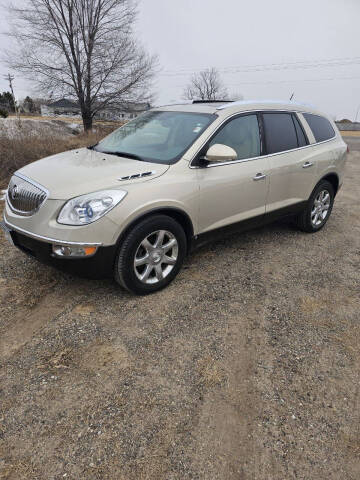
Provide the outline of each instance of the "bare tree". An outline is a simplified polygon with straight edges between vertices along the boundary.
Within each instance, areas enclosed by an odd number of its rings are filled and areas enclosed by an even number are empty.
[[[183,95],[184,99],[193,100],[222,100],[227,99],[228,93],[220,78],[219,72],[214,68],[209,68],[193,75],[189,84],[185,89]]]
[[[40,91],[45,93],[52,92],[55,97],[68,96],[78,99],[85,131],[91,129],[94,116],[101,110],[118,106],[129,102],[146,101],[150,98],[149,91],[156,63],[156,58],[148,55],[135,39],[133,28],[137,13],[136,0],[24,0],[17,5],[9,8],[12,21],[12,30],[9,34],[15,37],[19,48],[17,54],[8,55],[8,64],[13,68],[24,73],[26,77],[36,82]]]
[[[244,100],[244,96],[240,93],[237,91],[233,91],[235,92],[230,92],[229,98],[230,97],[232,101],[240,101]]]

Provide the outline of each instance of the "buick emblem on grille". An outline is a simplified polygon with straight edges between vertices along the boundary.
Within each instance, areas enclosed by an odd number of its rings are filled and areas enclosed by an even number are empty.
[[[10,192],[11,197],[14,201],[15,200],[19,192],[18,187],[16,184],[14,184]]]
[[[8,191],[8,197],[7,195],[8,204],[12,211],[19,215],[30,216],[37,212],[41,205],[43,204],[47,197],[47,191],[43,190],[40,186],[36,185],[25,178],[21,178],[16,175],[14,175],[10,181]]]

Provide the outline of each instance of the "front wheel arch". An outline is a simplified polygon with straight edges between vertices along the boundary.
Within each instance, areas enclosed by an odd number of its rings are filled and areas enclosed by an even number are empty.
[[[165,287],[173,280],[180,270],[187,252],[186,237],[184,230],[178,222],[169,216],[160,214],[155,214],[144,218],[132,227],[119,245],[114,264],[114,278],[120,285],[129,291],[138,294],[147,294],[160,290]],[[162,230],[168,235],[163,236],[159,245],[149,240]],[[154,269],[157,273],[158,267],[160,267],[161,273],[160,279],[156,272],[157,281],[148,282],[149,277],[149,273],[154,274]],[[175,245],[168,246],[161,243],[168,237],[175,239]],[[137,272],[137,268],[143,268],[150,269],[145,279],[141,278],[142,272]],[[163,263],[174,266],[166,273],[167,268],[162,269]],[[141,247],[146,250],[147,254],[141,253],[139,259],[137,253]],[[153,256],[155,254],[159,255],[159,251],[163,250],[162,254],[159,259]],[[166,255],[170,255],[171,262],[167,261]],[[171,254],[166,253],[172,248]],[[136,259],[142,263],[136,264]],[[147,241],[147,246],[142,242]],[[176,248],[176,252],[172,251]]]
[[[125,228],[121,233],[117,241],[117,245],[120,245],[123,240],[127,235],[129,231],[133,229],[135,225],[141,222],[147,218],[156,215],[164,215],[168,216],[178,222],[182,227],[185,233],[187,242],[187,253],[190,251],[192,242],[194,237],[194,229],[192,221],[188,214],[184,211],[180,209],[173,207],[158,207],[160,208],[155,208],[143,213],[131,221]]]

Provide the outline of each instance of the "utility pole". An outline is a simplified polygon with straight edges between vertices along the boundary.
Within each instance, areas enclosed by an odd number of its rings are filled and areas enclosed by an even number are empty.
[[[19,111],[17,107],[16,101],[13,88],[13,84],[12,83],[15,77],[9,73],[7,74],[9,75],[4,76],[4,79],[8,81],[12,96],[14,104],[15,112],[18,118],[19,120],[20,118]]]
[[[360,108],[360,106],[359,104],[357,111],[355,119],[355,124],[357,121]]]

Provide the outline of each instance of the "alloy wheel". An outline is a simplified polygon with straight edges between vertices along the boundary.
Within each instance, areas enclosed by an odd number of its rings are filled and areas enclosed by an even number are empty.
[[[168,276],[173,269],[178,259],[179,248],[177,239],[172,233],[166,230],[158,230],[145,237],[141,242],[137,249],[134,259],[134,270],[137,277],[140,281],[146,284],[155,284],[161,281]]]
[[[311,212],[311,221],[313,226],[318,227],[322,225],[327,217],[330,209],[331,203],[331,197],[329,191],[325,190],[321,190],[315,197],[313,206]]]

